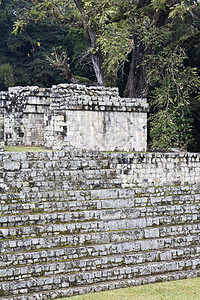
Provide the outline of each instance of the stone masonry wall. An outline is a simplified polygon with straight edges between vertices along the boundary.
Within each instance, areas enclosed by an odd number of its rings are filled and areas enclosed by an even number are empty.
[[[61,149],[67,149],[70,147],[92,150],[112,151],[116,150],[125,151],[145,151],[147,142],[147,117],[148,105],[145,99],[132,99],[120,98],[116,88],[94,87],[88,87],[81,85],[65,84],[61,84],[48,89],[36,87],[17,87],[9,88],[8,92],[0,92],[0,107],[5,107],[5,113],[4,136],[6,145],[24,145],[45,146],[46,148]]]
[[[31,192],[38,192],[53,189],[53,190],[74,189],[93,189],[114,187],[131,188],[138,186],[152,186],[198,184],[200,181],[200,153],[132,153],[107,153],[92,151],[87,151],[71,150],[67,152],[63,151],[33,152],[5,152],[3,162],[5,176],[6,190],[16,192],[22,191]]]
[[[106,153],[91,151],[70,150],[31,153],[27,152],[4,153],[2,163],[4,178],[4,185],[0,192],[1,215],[0,220],[0,296],[2,300],[11,299],[15,300],[52,299],[95,291],[124,287],[142,284],[200,276],[200,174],[200,154],[190,153],[170,153],[166,154],[152,153]]]
[[[0,107],[0,193],[1,191],[1,190],[4,185],[4,170],[3,163],[4,147],[4,109]]]
[[[147,143],[147,117],[148,105],[145,99],[140,99],[120,98],[116,88],[88,87],[77,85],[71,85],[61,84],[52,88],[52,99],[49,110],[45,116],[45,144],[47,148],[61,149],[70,146],[82,149],[106,151],[145,151]]]
[[[15,87],[9,88],[9,92],[1,92],[0,95],[1,101],[1,105],[5,108],[4,129],[4,139],[6,145],[25,145],[44,146],[44,112],[48,109],[50,100],[49,89],[46,89],[32,86],[34,87]]]
[[[0,154],[3,150],[4,152],[4,109],[2,108],[0,108]]]

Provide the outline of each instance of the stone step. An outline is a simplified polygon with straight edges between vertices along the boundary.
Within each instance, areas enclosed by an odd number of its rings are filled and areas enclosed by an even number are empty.
[[[83,168],[88,170],[104,169],[108,169],[110,165],[110,156],[106,154],[97,152],[80,150],[71,149],[70,151],[58,151],[36,152],[12,152],[6,153],[6,170],[12,170],[14,169],[9,167],[15,162],[21,162],[21,168],[24,172],[27,170],[34,170],[41,169],[41,171],[45,171],[47,169],[51,170],[55,167],[62,165],[63,170],[82,170]]]
[[[52,276],[60,274],[68,274],[76,272],[84,272],[101,269],[103,270],[112,268],[117,267],[117,268],[126,266],[126,267],[144,264],[159,262],[172,261],[187,260],[191,258],[193,259],[200,259],[199,255],[200,251],[200,247],[196,247],[179,249],[170,249],[159,251],[155,250],[150,252],[143,252],[120,254],[101,256],[92,257],[86,258],[68,259],[60,261],[41,262],[38,264],[32,264],[28,263],[23,265],[21,259],[18,266],[8,266],[5,268],[0,268],[0,281],[4,281],[24,279],[35,277],[33,278],[44,276]]]
[[[102,253],[102,251],[107,251],[107,247],[117,249],[116,251],[121,251],[121,249],[129,249],[126,251],[147,251],[157,249],[164,249],[178,247],[188,247],[200,244],[200,232],[197,225],[187,225],[181,226],[176,227],[173,226],[167,230],[163,229],[162,237],[158,238],[145,238],[143,229],[129,230],[123,231],[103,232],[86,234],[66,235],[59,235],[39,237],[30,237],[25,239],[2,240],[0,244],[0,250],[2,254],[16,252],[20,253],[23,251],[31,251],[48,250],[56,248],[60,249],[64,247],[69,248],[70,254],[74,253],[73,247],[77,247],[80,246],[80,253],[88,254],[88,250],[91,255],[96,255],[96,253]],[[152,233],[147,231],[146,232],[147,236],[154,234],[154,227]],[[115,243],[119,244],[117,247]],[[115,245],[112,247],[113,242]]]
[[[166,215],[167,216],[150,217],[148,218],[144,217],[140,218],[120,219],[92,221],[74,222],[64,222],[56,224],[56,217],[59,213],[55,215],[55,224],[52,223],[50,224],[45,223],[40,225],[34,225],[15,227],[11,227],[7,223],[8,227],[0,228],[0,238],[7,239],[19,238],[34,237],[38,237],[44,235],[72,234],[85,233],[100,232],[107,231],[128,230],[133,229],[146,228],[145,231],[150,232],[149,237],[159,237],[159,228],[153,228],[149,229],[145,227],[160,226],[166,226],[182,224],[188,224],[197,225],[200,227],[199,219],[200,221],[200,213],[195,214],[173,215],[172,216]],[[35,219],[38,215],[34,215]],[[39,215],[38,216],[38,223],[39,223]],[[7,217],[3,217],[3,218],[7,219]]]
[[[172,197],[164,198],[164,196],[160,203],[157,198],[152,199],[142,198],[118,198],[114,199],[94,200],[74,200],[68,201],[68,199],[60,199],[56,200],[53,198],[48,200],[48,198],[44,199],[47,201],[40,201],[36,199],[34,202],[24,203],[19,200],[17,204],[7,204],[1,205],[1,215],[9,215],[30,213],[51,212],[57,212],[70,211],[72,212],[84,210],[94,210],[111,209],[116,208],[114,209],[138,208],[142,209],[144,207],[166,207],[166,210],[171,209],[167,206],[173,206],[178,209],[181,204],[184,208],[187,204],[187,207],[194,205],[198,207],[200,202],[199,200],[192,196],[193,199],[187,197],[175,198]]]
[[[42,192],[52,190],[63,190],[76,189],[74,190],[83,189],[106,189],[121,188],[121,179],[118,179],[116,175],[116,169],[96,170],[84,170],[65,171],[61,172],[61,170],[57,176],[56,171],[52,171],[45,169],[39,169],[35,172],[35,176],[31,177],[33,172],[30,170],[20,170],[20,172],[15,174],[15,179],[13,182],[12,177],[13,171],[6,171],[6,185],[8,190],[12,193],[17,193],[22,191],[27,193],[34,192]]]
[[[20,195],[13,200],[9,201],[5,204],[2,196],[1,203],[0,211],[2,215],[9,215],[30,213],[67,211],[93,210],[110,209],[114,208],[118,209],[127,208],[132,209],[130,208],[154,207],[163,206],[167,209],[172,209],[167,207],[169,206],[180,207],[180,205],[185,206],[199,205],[200,201],[200,194],[190,195],[164,196],[154,197],[156,196],[148,197],[134,197],[134,191],[131,191],[130,194],[126,194],[118,193],[118,190],[115,190],[106,195],[104,199],[99,198],[98,200],[95,194],[91,194],[90,191],[79,193],[72,191],[63,191],[48,193],[38,193],[31,197],[20,198]],[[12,203],[15,201],[14,205]]]
[[[67,274],[63,273],[62,275],[44,277],[44,276],[32,279],[19,280],[13,281],[5,281],[0,283],[0,290],[4,290],[4,296],[8,296],[12,294],[13,296],[22,294],[27,293],[32,293],[36,292],[54,290],[62,288],[66,288],[71,287],[74,291],[78,287],[110,281],[110,282],[114,281],[132,279],[147,276],[156,276],[157,278],[161,275],[172,272],[178,272],[187,270],[192,269],[193,273],[195,269],[199,275],[200,262],[200,258],[191,258],[187,260],[173,261],[166,261],[158,262],[136,265],[126,267],[118,267],[102,270],[104,269]]]
[[[16,214],[20,223],[20,219],[19,215],[21,214],[21,220],[26,219],[25,213],[32,214],[60,212],[74,212],[78,212],[80,216],[81,211],[87,210],[88,211],[93,210],[91,211],[110,210],[114,208],[123,211],[133,211],[134,209],[140,211],[141,213],[146,212],[153,213],[158,207],[159,211],[158,215],[163,209],[163,215],[167,213],[172,214],[172,210],[177,210],[178,212],[189,213],[193,210],[195,212],[199,211],[199,205],[200,201],[196,199],[198,197],[190,196],[194,198],[193,199],[183,196],[177,198],[171,196],[167,197],[163,197],[162,200],[157,198],[118,198],[114,199],[94,200],[73,200],[69,201],[65,199],[60,200],[60,198],[57,199],[53,198],[52,199],[46,198],[46,202],[36,199],[31,203],[26,203],[24,202],[20,203],[20,199],[16,200],[17,204],[6,204],[2,205],[0,210],[2,216],[10,215],[14,216]],[[8,223],[10,219],[2,218],[2,227],[7,225],[3,223]],[[14,222],[13,218],[11,218],[12,222]]]
[[[5,268],[5,267],[29,264],[47,263],[58,261],[62,261],[70,259],[81,259],[89,257],[102,257],[112,255],[124,255],[132,253],[138,254],[141,248],[137,242],[133,241],[119,243],[105,244],[86,246],[81,245],[81,246],[46,249],[47,250],[42,249],[38,251],[28,251],[16,252],[1,254],[0,268]],[[195,246],[191,243],[190,247],[185,247],[177,248],[173,249],[167,248],[161,251],[159,247],[151,247],[155,249],[151,251],[148,250],[143,252],[147,257],[151,254],[149,253],[156,251],[160,253],[168,251],[172,252],[172,259],[180,256],[193,255],[200,252],[200,246]],[[149,244],[152,246],[152,243]]]
[[[26,214],[19,213],[8,216],[3,214],[0,217],[0,227],[7,227],[33,225],[37,225],[49,223],[74,222],[96,221],[101,220],[128,219],[146,217],[157,217],[165,215],[176,215],[199,214],[200,210],[200,205],[196,204],[197,205],[183,205],[153,206],[129,208],[125,208],[117,209],[115,208],[103,209],[100,206],[98,210],[85,210],[70,212],[63,211],[59,212],[55,211],[56,205],[54,205],[54,208],[50,210],[46,213],[35,213],[33,205],[32,207],[32,213]]]
[[[160,187],[138,188],[140,187],[122,189],[118,189],[80,190],[54,190],[37,192],[27,192],[4,194],[0,194],[0,204],[4,205],[15,204],[21,204],[49,202],[55,202],[59,201],[62,202],[79,201],[81,205],[81,201],[91,200],[95,201],[100,200],[109,200],[113,201],[120,199],[128,199],[126,198],[134,199],[134,205],[138,205],[142,206],[149,205],[156,205],[159,203],[168,205],[169,204],[178,204],[179,200],[181,204],[195,202],[200,203],[200,186],[192,187],[192,191],[188,191],[176,186],[172,187],[169,187]],[[170,193],[171,188],[176,190]],[[188,186],[184,186],[185,188],[189,188]]]
[[[141,285],[151,284],[159,282],[163,282],[175,280],[194,278],[200,276],[200,268],[195,270],[189,270],[177,272],[167,272],[169,273],[147,276],[142,276],[138,278],[120,280],[108,281],[100,283],[84,285],[79,287],[78,286],[69,288],[63,288],[46,291],[42,291],[37,293],[29,293],[23,294],[23,299],[21,295],[16,296],[8,297],[4,296],[4,300],[32,300],[41,299],[45,300],[54,299],[73,296],[77,295],[81,295],[89,293],[93,293],[97,292],[130,287]]]
[[[172,196],[181,195],[190,195],[199,194],[200,189],[200,185],[198,184],[194,184],[192,185],[172,185],[166,186],[168,185],[161,186],[137,187],[136,190],[135,194],[136,198],[138,196],[146,197],[151,196],[161,197],[159,196],[169,196],[174,195]]]
[[[17,199],[21,203],[37,202],[41,202],[51,201],[58,201],[60,198],[60,201],[79,201],[90,200],[117,199],[132,198],[134,194],[134,189],[119,189],[116,188],[112,189],[102,189],[94,190],[96,189],[88,190],[80,190],[82,189],[77,190],[73,189],[74,190],[52,190],[40,192],[29,192],[6,194],[1,194],[1,204],[8,204],[13,202],[15,204]]]
[[[50,180],[44,179],[46,180],[38,179],[38,181],[33,182],[19,181],[10,185],[9,189],[11,193],[16,193],[24,191],[27,193],[37,192],[43,192],[51,190],[57,191],[58,190],[70,190],[74,189],[76,190],[80,188],[81,189],[101,189],[120,188],[121,186],[121,180],[119,179],[106,178],[102,180],[102,178],[97,179],[97,178],[89,180],[90,179],[76,177],[73,181],[71,181],[67,178],[61,180],[63,181],[59,181],[58,178],[53,180],[48,179]]]

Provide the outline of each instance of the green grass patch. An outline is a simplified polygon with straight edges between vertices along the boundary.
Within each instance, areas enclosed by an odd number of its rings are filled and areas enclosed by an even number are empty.
[[[74,296],[69,298],[63,298],[58,300],[72,299],[70,300],[200,300],[200,277],[196,278],[167,282],[152,284],[121,289],[96,293],[87,294],[87,295]]]
[[[51,151],[53,150],[46,149],[42,147],[30,146],[5,146],[4,149],[4,151],[11,152],[32,152]]]

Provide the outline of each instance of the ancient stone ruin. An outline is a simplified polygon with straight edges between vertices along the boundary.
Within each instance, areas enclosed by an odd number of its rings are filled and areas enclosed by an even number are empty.
[[[116,88],[89,87],[80,85],[64,84],[60,84],[49,89],[34,87],[19,87],[9,88],[9,92],[0,92],[1,106],[5,108],[5,123],[4,127],[5,141],[5,145],[28,145],[43,146],[54,149],[67,149],[71,147],[90,150],[111,151],[145,151],[147,142],[147,117],[148,105],[145,99],[140,99],[120,98]]]
[[[200,153],[146,153],[146,114],[149,107],[144,100],[134,100],[132,104],[128,99],[119,98],[115,89],[89,88],[79,86],[63,85],[50,89],[28,88],[14,88],[1,93],[0,130],[0,214],[0,299],[7,300],[53,299],[92,292],[157,282],[200,276],[200,219],[199,215],[200,203]],[[3,136],[5,136],[5,144],[32,145],[41,145],[55,150],[43,152],[3,152]]]

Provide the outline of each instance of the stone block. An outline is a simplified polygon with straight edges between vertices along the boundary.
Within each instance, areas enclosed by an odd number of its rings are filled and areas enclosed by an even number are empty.
[[[145,238],[158,238],[160,236],[159,233],[159,229],[157,228],[147,228],[144,230],[145,234]]]

